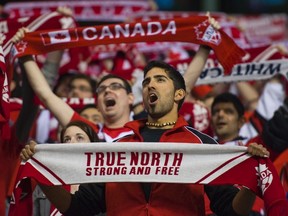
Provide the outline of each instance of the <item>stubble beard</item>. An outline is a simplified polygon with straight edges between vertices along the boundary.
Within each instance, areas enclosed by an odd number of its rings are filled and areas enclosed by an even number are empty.
[[[166,115],[167,113],[165,109],[163,108],[165,107],[159,107],[159,104],[158,106],[156,105],[154,106],[150,106],[148,110],[148,112],[149,116],[153,118],[154,119],[158,119]]]

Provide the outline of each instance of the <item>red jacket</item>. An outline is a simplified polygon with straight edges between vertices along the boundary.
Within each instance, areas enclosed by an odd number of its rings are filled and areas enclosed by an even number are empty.
[[[146,200],[140,183],[106,183],[106,197],[107,211],[108,215],[135,215],[139,216],[146,215],[153,215],[157,216],[159,215],[172,216],[179,215],[183,216],[204,215],[204,201],[203,197],[204,193],[204,189],[202,185],[184,184],[152,183],[151,186],[151,191],[148,203]],[[201,138],[194,133],[192,128],[185,127],[189,124],[180,116],[177,122],[173,129],[167,131],[161,136],[160,141],[163,142],[181,142],[202,143]],[[144,127],[145,121],[138,120],[127,123],[125,126],[133,130],[135,134],[134,135],[125,137],[118,140],[120,142],[143,142],[143,139],[140,134],[140,128]]]
[[[108,216],[149,216],[173,216],[177,215],[186,216],[201,216],[205,215],[204,206],[204,187],[206,192],[212,198],[211,203],[215,212],[221,215],[235,215],[232,205],[232,200],[238,192],[238,189],[232,186],[224,186],[218,187],[205,185],[166,183],[114,183],[96,184],[86,184],[80,185],[79,190],[72,196],[71,205],[64,215],[71,216],[83,216],[94,215],[102,212],[106,212]],[[194,143],[217,143],[214,139],[190,127],[183,117],[179,117],[174,127],[165,131],[162,135],[156,130],[144,131],[145,141],[150,140],[149,137],[154,135],[159,136],[160,142],[171,142],[175,143],[179,142]],[[146,120],[128,122],[125,126],[133,130],[134,134],[121,138],[117,141],[126,142],[139,142],[143,142],[140,129],[144,127]]]

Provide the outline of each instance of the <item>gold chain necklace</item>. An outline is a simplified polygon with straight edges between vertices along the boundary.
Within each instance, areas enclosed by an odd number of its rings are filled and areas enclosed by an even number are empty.
[[[158,123],[146,122],[146,126],[159,127],[163,127],[173,125],[177,124],[175,123],[177,122],[172,122]]]

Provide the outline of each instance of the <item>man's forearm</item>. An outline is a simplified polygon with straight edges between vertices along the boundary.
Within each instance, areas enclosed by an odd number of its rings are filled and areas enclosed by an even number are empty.
[[[251,190],[244,188],[242,188],[237,194],[234,198],[233,201],[232,206],[233,204],[233,208],[237,214],[245,216],[249,215],[249,213],[250,213],[255,200],[256,196]]]
[[[51,94],[52,91],[45,78],[42,72],[35,61],[32,56],[25,56],[18,60],[23,64],[23,66],[27,75],[27,79],[28,79],[31,86],[34,91],[39,98],[44,102],[48,94]]]
[[[186,92],[190,92],[191,88],[193,88],[203,69],[205,65],[209,55],[211,49],[210,48],[206,46],[200,45],[200,46],[196,54],[193,58],[186,71],[183,76],[185,81],[186,87]]]

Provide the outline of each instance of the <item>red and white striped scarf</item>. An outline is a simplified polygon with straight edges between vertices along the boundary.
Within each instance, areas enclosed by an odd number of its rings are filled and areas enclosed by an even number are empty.
[[[182,183],[207,184],[217,185],[220,184],[236,184],[243,185],[249,188],[264,199],[265,204],[268,215],[273,216],[287,215],[288,211],[287,201],[285,195],[280,179],[271,161],[267,158],[252,157],[246,153],[246,147],[240,146],[206,145],[196,145],[184,143],[120,143],[88,143],[68,145],[66,144],[43,144],[37,146],[36,153],[33,158],[27,161],[22,172],[18,178],[21,179],[28,177],[34,178],[40,183],[48,185],[61,185],[98,182],[159,182]]]

